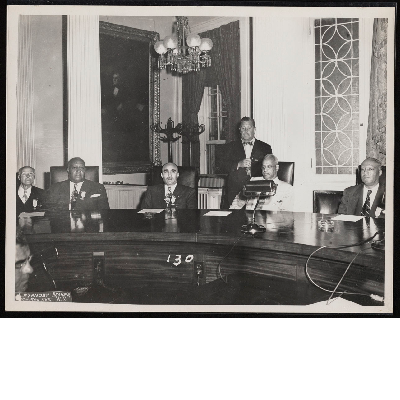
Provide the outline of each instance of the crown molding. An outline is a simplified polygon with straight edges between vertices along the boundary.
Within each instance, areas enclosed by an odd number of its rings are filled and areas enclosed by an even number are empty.
[[[238,21],[244,17],[217,17],[195,25],[191,25],[191,33],[200,33],[209,30],[214,29],[234,21]]]

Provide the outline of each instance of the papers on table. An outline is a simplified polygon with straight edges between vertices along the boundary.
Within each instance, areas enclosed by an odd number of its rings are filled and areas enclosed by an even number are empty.
[[[216,211],[210,211],[203,215],[204,216],[226,216],[232,213],[232,211],[214,210]]]
[[[138,212],[139,213],[160,213],[165,210],[163,209],[143,209]]]
[[[19,214],[20,219],[21,218],[28,217],[41,217],[45,215],[45,212],[43,211],[38,211],[34,212],[23,212]]]
[[[346,215],[340,214],[342,215],[338,215],[332,218],[331,219],[331,220],[346,221],[350,221],[354,222],[358,221],[363,218],[362,216]]]

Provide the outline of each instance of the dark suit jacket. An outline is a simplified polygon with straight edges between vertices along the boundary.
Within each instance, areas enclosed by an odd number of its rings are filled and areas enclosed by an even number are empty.
[[[345,189],[339,206],[338,213],[340,214],[353,215],[360,216],[362,211],[363,203],[363,192],[364,184],[360,184]],[[385,192],[385,185],[380,184],[375,198],[371,208],[370,214],[372,218],[375,218],[376,207],[381,203],[382,197]]]
[[[21,212],[32,212],[34,211],[33,204],[33,200],[36,199],[43,207],[43,205],[45,201],[45,192],[44,190],[34,186],[32,186],[30,196],[26,202],[27,203],[23,203],[21,199],[19,198],[18,194],[18,190],[20,186],[18,184],[16,191],[16,213],[17,217]]]
[[[157,184],[159,185],[149,186],[147,190],[142,204],[142,208],[147,209],[163,209],[167,207],[165,200],[165,193],[164,184]],[[194,189],[190,187],[178,184],[174,190],[173,194],[176,198],[175,205],[177,209],[197,209],[197,202],[196,193]]]
[[[222,164],[223,173],[229,174],[227,184],[227,198],[228,204],[231,204],[236,195],[242,190],[243,186],[250,178],[247,174],[245,168],[237,168],[238,162],[246,158],[246,157],[242,142],[240,141],[234,141],[226,144],[224,150],[224,157]],[[272,154],[272,150],[270,145],[257,139],[256,138],[254,144],[251,156],[252,161],[251,176],[262,176],[262,172],[261,170],[263,157],[268,154]]]
[[[100,210],[109,209],[108,197],[105,189],[103,185],[89,180],[84,180],[76,205],[75,209],[80,210]],[[68,210],[70,202],[70,180],[66,180],[61,182],[53,184],[48,191],[46,196],[45,207],[50,210]]]

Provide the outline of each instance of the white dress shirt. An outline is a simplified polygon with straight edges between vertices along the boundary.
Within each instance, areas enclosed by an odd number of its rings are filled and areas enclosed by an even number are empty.
[[[18,195],[22,202],[25,204],[25,200],[24,196],[25,190],[21,185],[18,190]],[[30,186],[26,191],[27,198],[28,200],[31,194],[31,190],[32,186]]]
[[[369,188],[367,188],[364,184],[363,193],[363,200],[362,204],[364,204],[366,199],[368,190],[370,190],[372,191],[370,195],[370,206],[371,208],[374,201],[379,187],[379,183],[374,186],[375,187]]]
[[[254,144],[255,140],[254,138],[250,141],[250,144],[243,144],[244,150],[245,151],[246,159],[252,158],[251,157],[252,151]]]

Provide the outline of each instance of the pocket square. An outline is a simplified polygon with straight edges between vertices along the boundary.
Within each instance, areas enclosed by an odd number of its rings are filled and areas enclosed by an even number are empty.
[[[101,195],[99,194],[94,194],[89,197],[92,198],[98,197]]]

